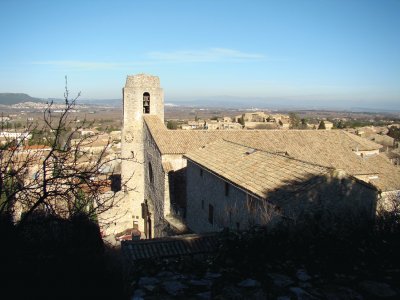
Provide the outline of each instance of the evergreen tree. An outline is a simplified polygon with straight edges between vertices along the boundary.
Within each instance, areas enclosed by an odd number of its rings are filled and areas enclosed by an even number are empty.
[[[318,128],[319,130],[323,130],[327,128],[326,127],[325,124],[323,120],[321,120],[321,121]]]
[[[167,123],[167,128],[172,130],[176,130],[178,127],[178,125],[176,121],[174,120],[168,120]]]
[[[387,135],[393,138],[397,141],[399,141],[400,139],[400,128],[394,127],[396,126],[391,126],[389,129],[389,131]]]
[[[307,129],[308,128],[307,124],[307,120],[304,118],[301,119],[300,129]]]
[[[300,120],[296,113],[290,112],[292,113],[289,113],[290,128],[292,129],[296,129],[300,127]]]
[[[245,126],[244,115],[243,113],[242,117],[239,118],[238,121],[242,126]]]

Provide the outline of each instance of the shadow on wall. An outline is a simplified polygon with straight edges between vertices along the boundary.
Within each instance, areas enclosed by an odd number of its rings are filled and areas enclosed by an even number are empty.
[[[300,181],[288,181],[278,189],[269,192],[268,199],[281,207],[280,214],[288,217],[281,217],[277,226],[254,227],[247,231],[243,232],[224,230],[222,234],[224,237],[216,261],[223,266],[231,267],[230,262],[234,262],[234,268],[243,274],[252,274],[253,278],[265,275],[266,270],[276,263],[281,270],[290,269],[294,265],[300,265],[325,276],[332,282],[338,273],[342,274],[347,272],[354,278],[368,276],[375,276],[380,279],[391,270],[399,268],[399,262],[398,255],[400,247],[399,235],[400,231],[400,205],[398,192],[391,200],[394,206],[387,210],[380,210],[381,199],[376,190],[366,185],[348,177],[342,178],[318,176],[311,176],[308,180]],[[294,192],[297,187],[317,184],[317,187],[305,188],[300,192]],[[397,278],[392,282],[399,282]],[[355,281],[349,281],[350,285]],[[393,275],[398,278],[398,274]]]
[[[303,226],[307,223],[313,224],[322,228],[330,228],[350,226],[363,226],[367,222],[371,222],[375,216],[378,198],[378,193],[374,188],[353,178],[329,169],[326,174],[316,175],[310,174],[309,176],[293,180],[282,181],[277,178],[275,182],[276,189],[263,191],[266,196],[263,200],[251,196],[238,189],[230,189],[229,195],[224,196],[212,194],[217,190],[207,186],[201,186],[201,195],[189,197],[189,201],[200,201],[210,199],[215,200],[213,211],[214,227],[210,227],[209,220],[204,218],[210,215],[206,206],[204,211],[196,212],[202,206],[198,203],[189,205],[189,212],[187,221],[189,225],[194,224],[192,229],[199,233],[221,230],[225,228],[245,230],[257,225],[266,226],[270,229],[283,225],[293,227]],[[209,181],[209,185],[217,186],[224,183],[218,178],[213,176],[213,180]],[[188,182],[188,194],[191,188],[196,188],[198,182]],[[189,181],[193,180],[190,176]]]
[[[170,185],[170,196],[171,208],[174,212],[174,213],[182,218],[186,217],[187,198],[186,195],[186,167],[175,171],[168,172],[168,176]]]
[[[309,176],[305,179],[297,180],[284,181],[284,184],[271,191],[264,191],[267,195],[266,202],[269,209],[265,209],[265,205],[261,205],[256,214],[258,214],[258,220],[263,221],[263,225],[267,225],[279,216],[279,221],[289,226],[299,227],[313,224],[320,227],[319,229],[334,230],[339,228],[363,226],[375,219],[378,197],[378,192],[372,187],[351,177],[347,176],[336,171],[331,171],[328,175]]]

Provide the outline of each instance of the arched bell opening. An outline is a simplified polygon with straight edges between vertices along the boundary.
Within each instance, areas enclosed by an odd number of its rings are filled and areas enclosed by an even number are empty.
[[[150,94],[147,92],[146,91],[143,95],[143,113],[145,114],[149,114],[150,112]]]

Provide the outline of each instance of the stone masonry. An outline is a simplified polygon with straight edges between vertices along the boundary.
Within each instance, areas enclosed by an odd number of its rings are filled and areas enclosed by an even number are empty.
[[[140,74],[127,77],[123,93],[122,167],[121,165],[122,191],[118,192],[118,210],[112,210],[118,218],[105,234],[117,233],[135,227],[142,232],[142,238],[151,238],[187,232],[187,225],[200,215],[187,211],[189,194],[193,191],[187,186],[187,154],[202,148],[211,143],[222,140],[240,144],[274,154],[286,155],[294,159],[331,169],[342,170],[351,176],[372,186],[379,192],[399,191],[400,173],[378,153],[380,145],[339,130],[326,131],[306,130],[218,130],[214,131],[202,130],[187,131],[183,130],[168,130],[164,124],[164,96],[158,76]],[[277,178],[284,178],[284,173],[279,166],[275,171]]]
[[[159,77],[142,74],[132,76],[128,76],[123,91],[123,120],[122,143],[122,159],[121,174],[124,194],[123,201],[123,205],[128,213],[127,219],[132,224],[128,228],[137,225],[141,232],[145,232],[144,223],[142,217],[142,204],[144,200],[144,146],[143,123],[143,114],[157,115],[162,121],[164,118],[164,100],[163,91],[160,87]],[[150,100],[150,109],[148,113],[144,113],[144,95],[148,93]]]

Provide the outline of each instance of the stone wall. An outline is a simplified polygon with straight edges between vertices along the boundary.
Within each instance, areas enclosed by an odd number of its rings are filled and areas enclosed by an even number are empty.
[[[327,227],[336,226],[338,222],[345,224],[352,224],[356,225],[374,218],[379,195],[377,190],[360,181],[353,178],[340,171],[334,170],[327,176],[318,176],[314,177],[305,183],[305,189],[295,192],[291,192],[291,185],[296,185],[298,182],[290,182],[285,186],[280,187],[277,191],[270,193],[268,200],[274,205],[278,206],[282,215],[286,217],[288,221],[294,224],[310,218],[319,220],[322,225]]]
[[[275,226],[277,222],[284,221],[294,225],[309,218],[316,218],[325,226],[332,226],[338,221],[359,223],[363,220],[368,220],[373,217],[376,209],[377,191],[347,176],[334,172],[326,177],[318,177],[311,179],[315,182],[310,182],[314,186],[293,192],[293,186],[300,183],[291,182],[270,193],[267,200],[260,199],[233,185],[229,184],[229,195],[225,196],[225,181],[213,174],[201,168],[192,162],[188,161],[187,174],[187,223],[190,229],[197,233],[217,231],[225,227],[242,230],[257,224]],[[213,206],[214,215],[213,224],[209,223],[209,205]]]
[[[162,155],[146,126],[144,132],[145,145],[144,180],[145,192],[144,196],[150,205],[152,217],[153,231],[153,237],[161,237],[186,231],[186,227],[182,222],[186,212],[186,160],[180,155]],[[150,181],[150,165],[152,170],[151,172],[153,179]]]
[[[143,104],[143,93],[150,93],[150,115],[158,115],[163,121],[164,115],[164,108],[163,91],[160,87],[159,78],[154,76],[140,74],[133,76],[128,76],[123,91],[123,123],[121,153],[122,158],[121,169],[121,173],[124,195],[122,204],[129,213],[125,222],[131,223],[132,228],[136,223],[140,231],[144,232],[144,224],[141,213],[145,187],[144,182],[145,169],[144,166],[144,147]]]
[[[246,193],[243,191],[231,185],[229,188],[229,196],[225,196],[225,183],[226,182],[204,169],[201,175],[201,168],[188,160],[188,166],[186,171],[187,177],[187,213],[186,220],[190,229],[197,233],[218,231],[226,227],[234,229],[244,229],[249,227],[249,217],[245,205]],[[213,225],[208,221],[209,211],[209,205],[213,205],[214,215]]]
[[[145,185],[144,199],[148,202],[151,214],[152,222],[153,226],[152,231],[153,232],[152,236],[157,237],[163,236],[163,230],[165,226],[164,216],[165,214],[164,206],[165,190],[166,188],[165,183],[165,174],[162,165],[162,157],[155,143],[145,125],[144,137],[145,135],[145,152],[144,167],[145,171],[144,176],[144,187]]]
[[[123,232],[127,228],[131,228],[132,226],[131,210],[127,209],[127,204],[124,197],[124,192],[121,191],[114,194],[113,192],[108,192],[101,196],[113,207],[108,210],[98,215],[98,221],[102,235],[106,236],[110,235],[114,235]]]
[[[167,177],[168,184],[166,192],[166,196],[169,199],[165,199],[165,215],[176,216],[184,219],[186,212],[186,168],[187,162],[185,158],[181,155],[176,155],[168,154],[162,156],[163,163],[169,165],[171,169],[168,173],[168,179]]]

